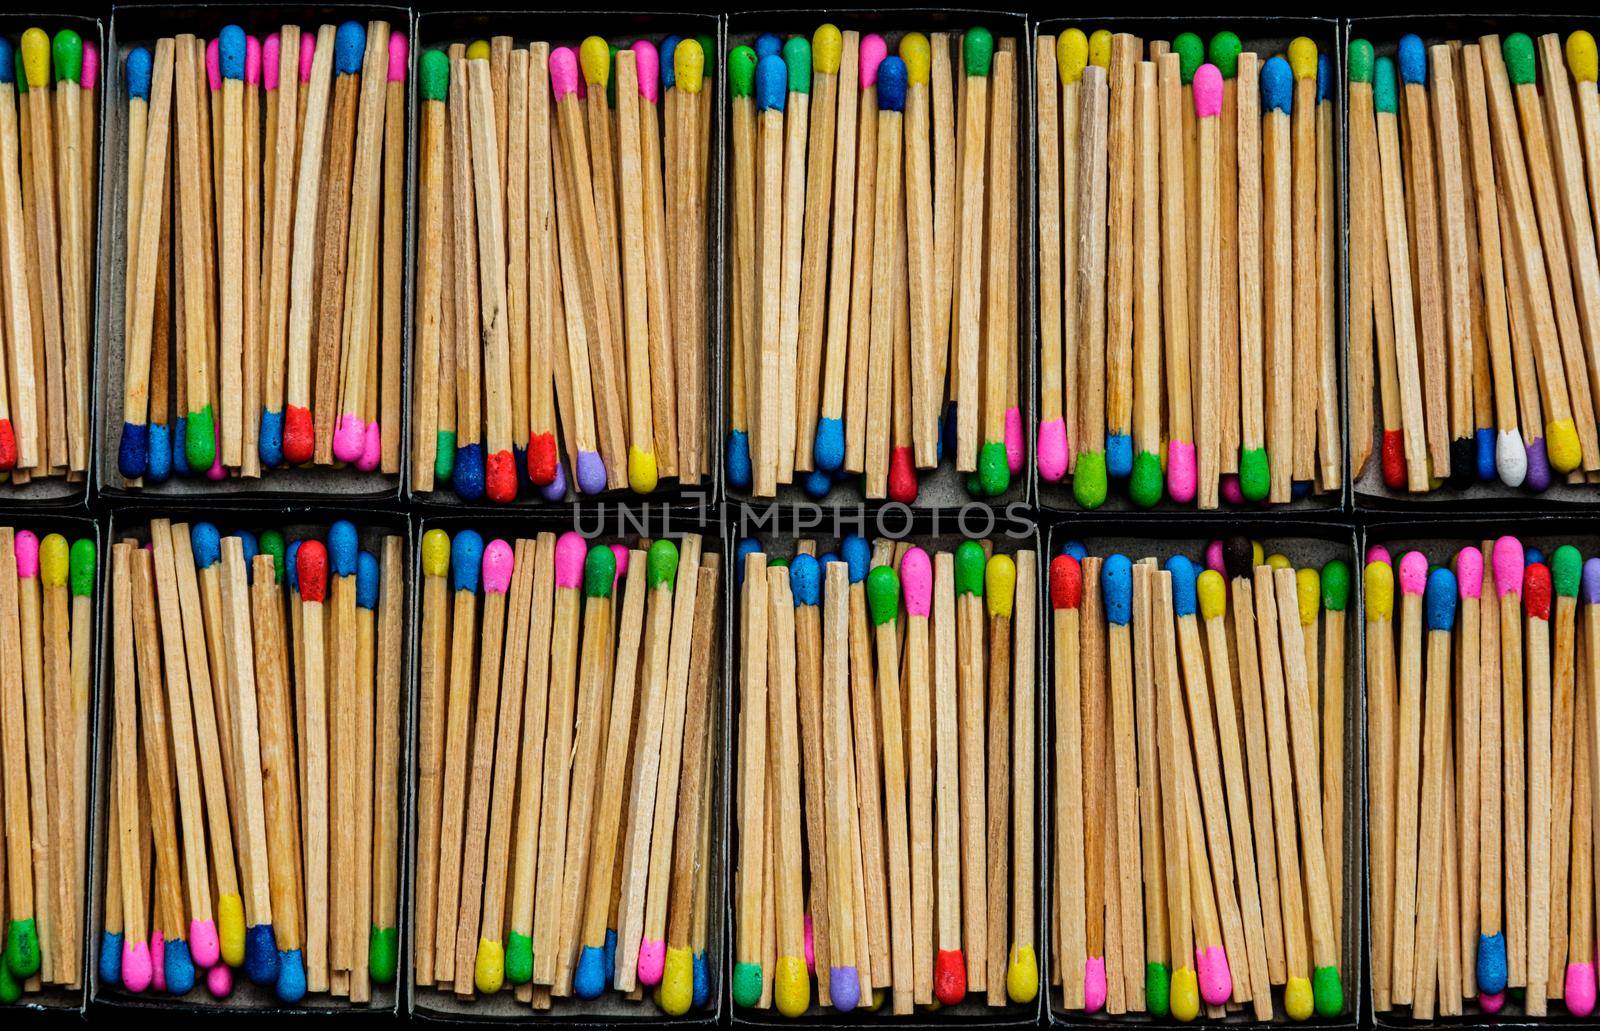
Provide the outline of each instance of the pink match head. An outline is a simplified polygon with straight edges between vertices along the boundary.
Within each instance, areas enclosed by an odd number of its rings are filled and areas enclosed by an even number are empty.
[[[189,929],[189,939],[191,955],[195,963],[203,968],[216,965],[220,959],[220,945],[214,921],[210,919],[202,920],[192,918]]]
[[[1058,418],[1044,421],[1040,425],[1036,449],[1039,474],[1049,482],[1058,482],[1066,473],[1069,462],[1069,443],[1064,419]]]
[[[1168,448],[1168,464],[1167,475],[1169,496],[1178,503],[1188,503],[1194,499],[1197,487],[1196,453],[1194,444],[1190,442],[1171,441]]]
[[[255,87],[260,83],[261,73],[262,51],[260,42],[254,35],[246,35],[246,50],[245,81],[248,86]]]
[[[482,572],[484,589],[490,593],[503,594],[507,591],[514,569],[514,553],[512,547],[505,540],[496,538],[485,547],[482,560]]]
[[[903,594],[908,614],[915,617],[927,617],[930,613],[932,572],[929,556],[921,547],[912,547],[902,557],[899,570]]]
[[[1021,471],[1024,456],[1022,416],[1019,407],[1012,406],[1007,409],[1004,415],[1004,442],[1009,470],[1014,477]]]
[[[409,51],[408,38],[404,33],[394,32],[389,36],[389,57],[387,79],[391,82],[401,82],[405,80],[408,64]]]
[[[153,974],[151,959],[148,943],[142,940],[136,941],[130,938],[124,940],[122,951],[121,976],[123,987],[134,993],[141,993],[151,985]]]
[[[557,47],[551,51],[548,60],[555,99],[559,100],[569,94],[577,92],[579,79],[576,55],[570,47]]]
[[[654,104],[658,102],[660,87],[659,52],[654,43],[648,40],[642,39],[633,44],[631,49],[634,51],[639,93],[647,102]]]
[[[878,68],[887,55],[887,44],[881,35],[874,33],[861,38],[858,51],[860,85],[862,89],[874,88],[876,84]]]
[[[807,913],[804,918],[804,951],[808,975],[815,975],[815,953],[813,923],[811,914]]]
[[[363,472],[370,472],[377,468],[381,458],[382,449],[381,426],[376,420],[366,425],[361,456],[357,459],[356,464],[357,469]]]
[[[581,584],[587,551],[587,545],[583,537],[575,531],[568,531],[559,538],[556,545],[555,560],[555,578],[557,587],[577,589]]]
[[[207,972],[206,979],[207,989],[214,998],[221,999],[228,997],[231,993],[233,985],[232,969],[225,963],[218,963]]]
[[[1220,70],[1213,64],[1205,63],[1198,68],[1193,77],[1193,92],[1196,115],[1201,118],[1215,117],[1220,114],[1223,95],[1223,84]]]
[[[39,569],[39,540],[32,531],[23,530],[16,533],[14,540],[14,552],[18,575],[25,579],[37,577]]]
[[[1227,1002],[1232,993],[1231,975],[1228,960],[1223,946],[1219,944],[1204,948],[1196,948],[1196,965],[1201,998],[1210,1005],[1220,1006]]]
[[[1481,595],[1483,572],[1483,564],[1482,553],[1477,547],[1469,546],[1461,549],[1456,558],[1456,573],[1459,595],[1463,598],[1478,599]]]
[[[210,88],[213,92],[218,91],[222,88],[222,75],[220,67],[219,38],[213,38],[208,42],[206,50],[206,63],[208,80]]]
[[[1206,568],[1226,577],[1227,573],[1224,556],[1224,548],[1222,540],[1212,540],[1205,548],[1204,557]]]
[[[273,32],[266,37],[262,46],[263,84],[266,91],[274,91],[278,88],[281,56],[281,35],[277,32]]]
[[[1493,547],[1492,560],[1492,567],[1498,592],[1501,597],[1511,594],[1520,594],[1524,573],[1525,560],[1523,546],[1517,538],[1507,535],[1496,540]]]
[[[85,40],[82,51],[82,62],[80,74],[80,88],[87,90],[95,90],[98,81],[99,59],[99,50],[97,44]]]
[[[623,545],[614,543],[609,546],[614,555],[615,563],[615,571],[613,585],[613,592],[615,595],[617,585],[626,576],[629,560],[630,551]]]
[[[227,475],[227,469],[222,465],[220,447],[213,453],[215,455],[212,466],[205,472],[208,479],[214,482],[219,482],[225,479]]]
[[[1102,1010],[1107,996],[1107,987],[1104,957],[1090,957],[1085,960],[1084,977],[1084,998],[1085,1012],[1094,1013]]]
[[[316,39],[314,33],[302,32],[300,39],[300,48],[299,71],[301,83],[310,82],[313,67],[316,47]]]
[[[1480,993],[1478,997],[1480,1006],[1485,1013],[1491,1015],[1499,1014],[1504,1005],[1506,996],[1504,991],[1498,993],[1488,994]]]
[[[1596,1001],[1596,973],[1594,963],[1569,963],[1567,967],[1563,999],[1570,1013],[1577,1017],[1587,1017],[1593,1012]]]
[[[1245,504],[1245,500],[1239,478],[1237,474],[1222,474],[1220,486],[1220,494],[1223,500],[1229,504],[1237,506]]]
[[[1409,551],[1401,558],[1399,566],[1399,583],[1404,594],[1420,596],[1424,593],[1428,576],[1428,564],[1426,556],[1419,551]]]
[[[1392,564],[1391,556],[1388,550],[1384,546],[1375,544],[1369,546],[1366,552],[1365,559],[1367,564],[1378,562],[1385,564]]]
[[[664,940],[653,940],[646,938],[641,942],[638,963],[638,974],[640,982],[646,985],[659,984],[664,970],[665,944]]]
[[[334,435],[333,452],[335,458],[342,462],[354,462],[361,456],[365,426],[360,417],[352,413],[347,413],[341,416]]]
[[[156,959],[151,964],[150,985],[158,992],[166,992],[165,962],[165,938],[162,930],[156,929],[152,931],[150,942],[150,951]]]

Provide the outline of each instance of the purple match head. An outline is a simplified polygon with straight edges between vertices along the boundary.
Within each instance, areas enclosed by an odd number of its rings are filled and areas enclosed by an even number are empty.
[[[1544,438],[1540,437],[1529,440],[1526,445],[1527,471],[1523,484],[1530,490],[1536,493],[1541,493],[1549,488],[1552,482],[1552,472]]]
[[[547,501],[556,502],[565,498],[567,493],[567,481],[564,463],[557,461],[554,467],[554,475],[549,483],[541,485],[538,489],[542,498]]]
[[[605,489],[606,479],[606,471],[604,463],[598,452],[579,451],[577,465],[577,479],[579,490],[585,494],[599,494]]]
[[[1600,558],[1592,557],[1585,561],[1582,571],[1581,586],[1582,598],[1586,604],[1600,604]]]

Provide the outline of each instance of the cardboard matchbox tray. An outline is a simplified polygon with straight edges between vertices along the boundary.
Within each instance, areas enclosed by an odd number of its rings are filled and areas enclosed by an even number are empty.
[[[1141,533],[1130,537],[1127,525],[1108,521],[1067,520],[1056,523],[1048,533],[1050,558],[1062,553],[1067,542],[1082,542],[1092,557],[1121,553],[1134,560],[1154,556],[1162,563],[1175,554],[1185,554],[1203,572],[1205,546],[1212,540],[1242,533],[1259,542],[1267,555],[1280,551],[1299,567],[1317,568],[1335,558],[1343,558],[1351,568],[1351,590],[1346,608],[1343,861],[1341,869],[1329,869],[1329,877],[1342,879],[1339,963],[1346,1012],[1332,1020],[1315,1016],[1299,1026],[1354,1030],[1360,1023],[1360,1006],[1367,984],[1364,967],[1365,775],[1364,770],[1365,686],[1363,672],[1361,579],[1354,527],[1344,523],[1258,519],[1246,521],[1225,518],[1154,521],[1134,527]],[[1052,977],[1040,985],[1049,991],[1049,1022],[1054,1027],[1105,1028],[1119,1026],[1172,1029],[1186,1026],[1169,1017],[1156,1019],[1140,1012],[1114,1016],[1063,1010],[1061,988]],[[1053,857],[1054,786],[1043,795],[1042,835]],[[1055,647],[1053,628],[1048,620],[1042,624],[1045,669],[1053,672]],[[1217,1022],[1200,1015],[1201,1022],[1239,1026],[1256,1025],[1249,1006]],[[1053,731],[1054,677],[1049,671],[1044,685],[1047,728]],[[1289,1024],[1283,1008],[1282,988],[1273,988],[1274,1024]],[[1047,867],[1043,912],[1049,914],[1054,867]],[[1040,955],[1048,958],[1050,937]],[[1053,768],[1045,774],[1053,784]]]
[[[113,1019],[169,1019],[178,1013],[190,1018],[264,1016],[280,1019],[310,1014],[376,1020],[395,1017],[400,1012],[398,984],[371,984],[371,1003],[361,1006],[325,993],[308,993],[299,1005],[284,1005],[270,986],[254,986],[241,969],[234,971],[232,995],[218,1001],[207,990],[200,970],[193,991],[179,998],[150,989],[138,996],[100,981],[97,959],[102,928],[109,783],[111,769],[115,686],[111,546],[126,536],[147,543],[149,520],[166,517],[175,522],[214,521],[225,535],[236,529],[279,529],[287,544],[313,537],[325,541],[328,527],[339,518],[351,518],[358,530],[361,547],[379,557],[381,567],[383,537],[400,535],[408,577],[414,551],[407,517],[376,512],[345,513],[334,509],[307,507],[213,509],[188,505],[117,512],[108,517],[100,554],[99,641],[96,689],[98,698],[91,795],[91,856],[87,929],[88,1003],[91,1011]],[[407,583],[403,606],[402,635],[407,643],[400,658],[399,768],[395,775],[399,796],[386,802],[397,808],[397,899],[398,949],[409,950],[410,928],[409,887],[410,869],[403,846],[408,829],[412,759],[410,745],[413,710],[411,696],[414,592]],[[329,676],[342,648],[353,648],[353,643],[328,640]],[[288,690],[294,695],[293,669],[288,670]],[[289,627],[286,609],[283,625],[287,643]],[[374,797],[374,813],[386,801]]]
[[[407,79],[406,144],[407,175],[402,205],[406,225],[413,223],[412,184],[416,131],[416,49],[411,7],[395,5],[329,3],[263,7],[241,4],[134,4],[114,6],[102,64],[104,123],[99,205],[101,225],[95,386],[97,406],[95,466],[97,491],[108,498],[143,498],[176,504],[280,501],[305,505],[399,500],[401,479],[409,460],[410,368],[409,345],[412,316],[412,262],[408,243],[402,282],[401,380],[400,473],[364,472],[338,465],[267,468],[259,480],[232,476],[215,483],[202,474],[170,477],[165,483],[130,487],[117,468],[123,417],[128,191],[128,100],[125,67],[126,51],[139,44],[152,48],[158,38],[185,31],[209,39],[228,24],[239,24],[259,39],[291,22],[313,33],[322,25],[337,25],[347,20],[384,20],[412,41]],[[263,210],[263,239],[271,214]],[[172,251],[176,260],[179,249],[175,238]],[[259,421],[259,411],[244,416]]]

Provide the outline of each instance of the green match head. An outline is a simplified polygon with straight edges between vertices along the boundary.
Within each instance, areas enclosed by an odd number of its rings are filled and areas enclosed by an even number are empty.
[[[62,29],[55,34],[52,41],[52,54],[55,78],[59,82],[78,82],[81,76],[83,56],[83,43],[80,35],[72,29]]]
[[[40,965],[40,952],[35,918],[30,918],[23,920],[12,920],[8,925],[4,959],[11,973],[21,980],[26,980],[38,972]]]
[[[1192,32],[1183,32],[1172,40],[1172,51],[1179,55],[1181,80],[1184,85],[1191,84],[1196,71],[1205,60],[1205,45],[1198,35]]]
[[[1343,1012],[1343,997],[1342,986],[1337,968],[1332,966],[1314,968],[1312,979],[1312,989],[1316,1012],[1323,1017],[1336,1017]]]
[[[1163,495],[1164,484],[1163,473],[1160,458],[1155,452],[1141,451],[1134,456],[1129,482],[1129,495],[1134,504],[1141,508],[1150,508],[1159,503]]]
[[[759,963],[736,963],[733,971],[732,996],[735,1005],[745,1008],[752,1008],[759,1003],[762,992],[762,971]]]
[[[1348,602],[1350,575],[1348,563],[1341,559],[1334,559],[1325,564],[1321,571],[1321,594],[1324,608],[1329,611],[1345,612]]]
[[[0,961],[0,1004],[9,1005],[16,1002],[21,997],[21,985],[5,964]]]
[[[978,474],[981,491],[987,496],[995,497],[1004,493],[1010,485],[1010,469],[1005,444],[999,441],[985,442],[980,450]]]
[[[963,39],[963,56],[965,71],[968,76],[985,77],[989,76],[994,50],[994,40],[990,31],[982,27],[974,27],[966,32]]]
[[[1170,973],[1166,964],[1159,962],[1148,962],[1146,966],[1146,1000],[1148,1011],[1154,1017],[1166,1017],[1170,1011]]]
[[[1079,457],[1073,475],[1073,485],[1074,499],[1081,507],[1091,509],[1100,507],[1106,500],[1108,488],[1106,462],[1104,452],[1084,452]]]
[[[1378,113],[1397,114],[1397,91],[1396,70],[1393,60],[1386,56],[1379,56],[1374,63],[1373,87],[1375,108]]]
[[[383,928],[373,924],[369,937],[369,973],[372,980],[378,983],[387,984],[393,983],[396,975],[397,963],[397,929],[393,927]]]
[[[955,562],[956,588],[959,594],[969,594],[982,599],[984,592],[984,581],[987,559],[981,544],[974,540],[965,540],[956,549]]]
[[[700,44],[703,58],[702,75],[703,79],[715,78],[716,73],[714,40],[707,34],[700,34],[693,38]]]
[[[669,540],[656,540],[650,547],[647,558],[647,585],[652,589],[665,584],[669,590],[673,587],[679,561],[678,548]],[[614,574],[614,556],[613,558],[613,576]],[[611,550],[607,548],[599,550]]]
[[[1551,558],[1551,571],[1554,588],[1559,597],[1577,598],[1584,563],[1581,553],[1572,545],[1563,545],[1556,549]]]
[[[768,564],[768,568],[788,568],[790,563],[787,558],[780,556],[774,556],[769,559]]]
[[[1210,41],[1207,52],[1209,62],[1216,66],[1224,79],[1232,79],[1236,78],[1238,57],[1242,50],[1242,44],[1236,33],[1224,30],[1214,35]]]
[[[207,403],[197,411],[189,413],[186,426],[185,451],[190,469],[198,473],[211,469],[216,453],[216,439],[213,406]]]
[[[531,937],[514,931],[509,931],[504,964],[504,977],[507,982],[518,985],[525,984],[531,979],[532,965],[532,952]]]
[[[1239,472],[1239,479],[1241,492],[1245,499],[1252,502],[1264,500],[1269,493],[1271,476],[1268,456],[1264,448],[1241,449]]]
[[[1530,37],[1524,33],[1518,32],[1507,35],[1502,44],[1502,54],[1511,82],[1515,85],[1525,85],[1534,83],[1536,79],[1536,62],[1534,46]]]
[[[589,549],[585,558],[584,573],[584,586],[585,596],[591,598],[607,598],[611,596],[616,574],[616,557],[611,548],[606,546],[598,546]],[[671,565],[676,567],[676,550],[672,548]],[[652,547],[651,556],[651,569],[653,573],[655,551]]]
[[[756,53],[751,47],[742,45],[732,49],[728,54],[729,74],[729,88],[733,98],[748,98],[752,96],[757,57]]]
[[[450,71],[449,59],[445,51],[436,48],[427,50],[422,56],[420,78],[424,101],[443,101],[447,99]]]
[[[436,434],[436,454],[434,466],[435,480],[448,483],[452,479],[457,448],[456,433],[452,430],[439,430]]]
[[[866,581],[866,587],[870,613],[875,626],[880,626],[892,621],[896,618],[899,606],[899,576],[891,565],[883,565],[874,568],[870,571]]]
[[[1372,45],[1367,39],[1355,39],[1350,42],[1347,53],[1348,74],[1350,82],[1371,83],[1373,78],[1374,50]]]
[[[259,535],[259,546],[261,553],[270,555],[274,563],[274,577],[277,584],[282,584],[285,574],[285,541],[282,533],[276,530],[266,530]]]
[[[75,597],[91,597],[95,588],[97,554],[95,542],[90,538],[83,538],[74,542],[70,549],[69,568],[69,579],[71,594]]]
[[[811,49],[809,41],[802,36],[797,35],[789,38],[783,47],[782,54],[788,74],[788,92],[793,93],[804,93],[809,94],[811,82]]]

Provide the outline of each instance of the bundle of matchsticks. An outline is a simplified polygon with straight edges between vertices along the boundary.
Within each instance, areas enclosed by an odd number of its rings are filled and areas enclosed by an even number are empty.
[[[1128,33],[1068,31],[1038,38],[1037,71],[1040,375],[1039,474],[1051,484],[1071,475],[1073,500],[1086,509],[1104,505],[1111,481],[1124,481],[1132,504],[1146,509],[1164,500],[1213,509],[1221,502],[1282,504],[1314,491],[1337,493],[1344,479],[1337,346],[1335,117],[1328,58],[1305,36],[1288,43],[1286,56],[1262,56],[1225,30],[1204,43],[1194,32],[1147,43]]]
[[[753,540],[742,545],[741,636],[733,976],[732,999],[739,1008],[771,1008],[792,1019],[825,1006],[843,1014],[886,1001],[896,1016],[934,1005],[957,1006],[971,993],[993,1007],[1033,1002],[1040,982],[1035,942],[1035,656],[1037,560],[1033,550],[991,554],[992,544],[971,540],[931,556],[922,547],[850,536],[837,553],[816,557],[814,542],[801,540],[793,559],[768,558]]]
[[[1579,30],[1562,42],[1554,32],[1534,40],[1522,33],[1429,43],[1414,35],[1403,36],[1391,56],[1375,57],[1372,43],[1356,38],[1349,48],[1350,162],[1350,381],[1352,469],[1360,473],[1378,440],[1383,487],[1414,493],[1494,482],[1542,493],[1554,483],[1591,484],[1600,472],[1600,263],[1596,243],[1600,137],[1596,44],[1592,34]]]
[[[23,32],[18,43],[0,37],[0,260],[5,284],[0,332],[0,477],[18,485],[53,476],[81,483],[87,472],[90,450],[90,366],[94,320],[94,224],[97,174],[98,46],[71,29],[61,29],[52,37],[36,26]]]
[[[736,489],[769,498],[800,474],[806,493],[820,499],[843,476],[862,476],[865,497],[910,503],[917,498],[919,472],[937,468],[951,456],[975,497],[1004,495],[1022,468],[1025,445],[1019,406],[1018,304],[1019,136],[1016,42],[977,26],[964,33],[903,33],[892,57],[885,37],[822,25],[811,38],[766,35],[729,53],[732,137],[728,482]]]
[[[715,914],[710,889],[720,623],[721,556],[703,550],[699,535],[625,545],[589,544],[576,532],[486,543],[475,530],[429,530],[423,538],[418,826],[414,888],[416,983],[468,1001],[506,991],[505,1002],[549,1010],[557,999],[595,1000],[614,987],[618,999],[640,1000],[649,986],[662,1013],[672,1017],[712,1004],[717,976],[706,949]]]
[[[309,32],[289,24],[259,40],[232,24],[209,42],[184,33],[124,53],[128,100],[126,168],[126,238],[121,427],[116,466],[127,487],[166,482],[172,476],[256,479],[280,467],[333,464],[397,475],[400,458],[407,40],[385,22],[347,22]]]
[[[4,847],[0,852],[0,922],[5,928],[4,952],[0,957],[0,1003],[10,1004],[48,987],[70,990],[80,986],[90,734],[90,690],[95,634],[96,547],[92,537],[71,543],[55,532],[44,536],[0,526],[0,640],[5,640],[8,660],[0,666],[0,746],[4,773]]]
[[[246,531],[220,536],[215,526],[157,520],[113,545],[108,675],[113,685],[104,724],[109,729],[102,920],[97,969],[101,991],[191,993],[199,978],[218,1000],[232,993],[236,968],[283,1003],[300,1003],[309,992],[370,1004],[373,983],[393,984],[397,961],[397,906],[405,572],[401,537],[367,533],[378,553],[362,550],[363,536],[348,521],[308,532]]]
[[[647,495],[666,477],[693,486],[706,471],[705,358],[709,321],[707,261],[709,161],[716,54],[710,37],[671,37],[616,47],[593,35],[576,50],[537,41],[518,49],[508,35],[423,55],[412,475],[415,490],[427,492],[447,483],[463,501],[511,502],[535,490],[548,501],[624,488]]]
[[[1573,1017],[1591,1017],[1596,998],[1594,882],[1597,762],[1600,752],[1600,562],[1567,543],[1547,554],[1506,535],[1455,550],[1435,542],[1392,559],[1384,547],[1369,548],[1365,573],[1372,988],[1376,1011],[1408,1011],[1417,1022],[1474,1012],[1545,1018],[1553,998]]]
[[[1147,1014],[1186,1022],[1246,1010],[1257,1020],[1334,1018],[1346,1011],[1343,981],[1345,660],[1349,565],[1335,558],[1321,569],[1293,567],[1282,554],[1262,559],[1260,546],[1236,537],[1207,546],[1204,572],[1181,553],[1166,560],[1086,556],[1078,545],[1052,560],[1055,725],[1054,970],[1065,1010]]]

